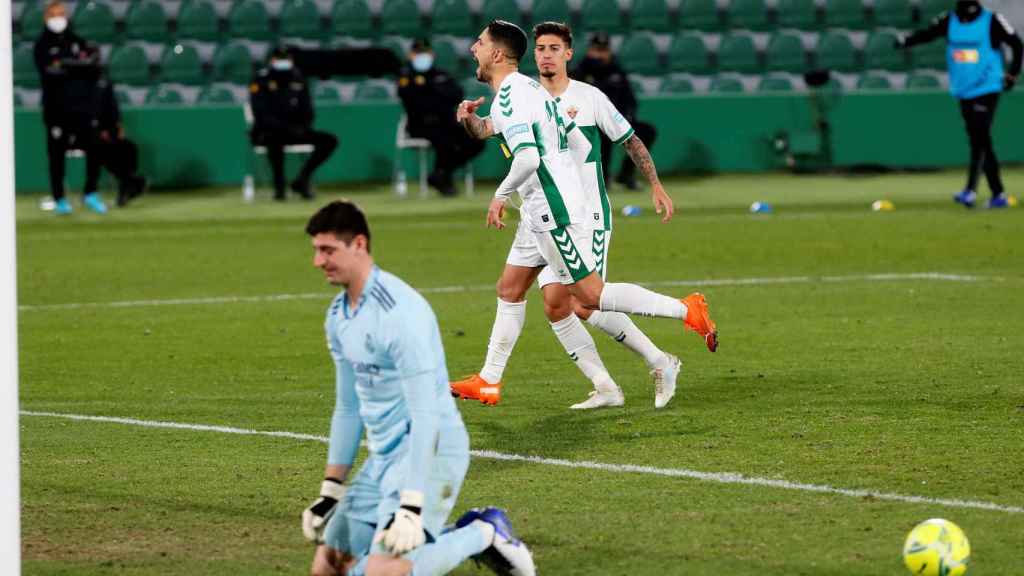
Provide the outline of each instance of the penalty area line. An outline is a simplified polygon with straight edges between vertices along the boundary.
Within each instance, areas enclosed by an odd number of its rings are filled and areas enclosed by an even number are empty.
[[[688,479],[721,484],[734,484],[860,498],[906,503],[935,505],[954,508],[984,510],[1024,515],[1024,507],[1003,505],[985,501],[939,498],[857,489],[849,489],[823,485],[749,476],[737,473],[721,472],[706,472],[684,469],[560,459],[506,453],[488,450],[470,450],[471,457],[508,462],[519,462],[575,469],[593,470],[614,473],[625,473]],[[280,438],[327,443],[328,437],[284,431],[268,431],[224,426],[145,420],[130,418],[39,411],[21,410],[20,416],[57,418],[69,420],[108,423],[145,427]]]

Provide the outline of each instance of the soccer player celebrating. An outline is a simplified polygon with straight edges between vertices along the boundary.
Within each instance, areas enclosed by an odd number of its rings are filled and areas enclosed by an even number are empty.
[[[526,34],[516,25],[500,20],[489,23],[471,49],[478,63],[477,80],[489,83],[498,95],[488,124],[473,113],[481,101],[460,105],[458,116],[478,138],[499,133],[504,147],[514,158],[488,209],[487,224],[501,230],[506,202],[515,191],[522,197],[522,221],[498,285],[498,308],[483,372],[451,385],[454,394],[495,405],[500,399],[500,376],[525,320],[525,292],[546,266],[548,278],[565,286],[579,308],[601,312],[595,324],[611,326],[617,337],[629,329],[618,317],[603,314],[613,312],[682,319],[687,327],[701,334],[711,352],[718,346],[717,329],[709,317],[705,297],[697,292],[680,301],[631,284],[603,282],[603,264],[597,265],[592,251],[599,249],[592,230],[584,225],[588,205],[573,151],[582,154],[593,146],[571,118],[567,126],[564,114],[579,114],[580,107],[567,109],[536,82],[518,72],[518,64],[526,51]],[[597,394],[578,408],[622,404],[622,394],[600,362],[591,338],[573,312],[573,305],[563,305],[562,310],[546,310],[559,339],[595,384]],[[609,220],[607,197],[600,194],[600,184],[596,184],[596,226],[606,236],[604,227]],[[669,219],[673,205],[658,182],[655,188],[655,206]],[[629,140],[630,132],[613,114],[604,127],[623,140]],[[551,43],[569,44],[557,34],[544,34],[538,51],[550,50]],[[644,347],[653,362],[662,362],[663,380],[666,368],[671,370],[672,359]],[[581,103],[594,100],[593,92],[579,96]],[[538,64],[555,62],[556,58],[539,58]],[[634,342],[643,334],[633,327]],[[558,288],[551,288],[554,299],[558,299]],[[586,117],[597,123],[595,111]],[[643,143],[631,147],[637,154]],[[568,51],[560,56],[567,62]]]
[[[534,575],[533,559],[526,547],[513,536],[504,513],[496,510],[463,517],[453,530],[441,532],[454,505],[469,464],[469,444],[467,431],[448,391],[447,369],[437,321],[426,299],[400,279],[376,267],[370,252],[370,231],[364,215],[353,203],[335,200],[312,216],[306,227],[314,249],[314,262],[332,285],[345,287],[329,307],[325,324],[328,348],[336,366],[336,402],[331,424],[327,464],[320,496],[302,515],[303,535],[318,544],[311,569],[312,575],[365,574],[369,576],[447,573],[467,558],[497,556],[524,576]],[[354,480],[345,484],[365,429],[369,454]]]

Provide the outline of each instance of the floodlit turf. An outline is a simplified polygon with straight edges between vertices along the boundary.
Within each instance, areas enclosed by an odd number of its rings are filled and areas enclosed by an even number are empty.
[[[613,203],[643,205],[641,217],[616,219],[609,278],[641,282],[681,297],[697,288],[706,293],[722,337],[715,355],[676,321],[637,320],[655,342],[685,361],[678,396],[666,409],[656,411],[645,365],[603,334],[594,333],[607,366],[626,394],[625,407],[584,413],[568,411],[590,388],[556,341],[543,316],[539,294],[531,292],[527,325],[505,377],[505,397],[497,408],[460,402],[474,449],[566,460],[720,473],[928,498],[988,502],[1014,511],[985,510],[654,475],[474,458],[457,509],[490,504],[507,507],[523,538],[533,546],[540,573],[548,575],[892,575],[904,573],[899,551],[908,529],[928,517],[945,517],[964,527],[973,547],[972,576],[1019,573],[1024,517],[1024,243],[1024,209],[968,212],[948,200],[960,183],[960,172],[860,177],[735,176],[667,181],[680,213],[670,225],[657,223],[645,194],[615,194]],[[332,374],[321,328],[332,291],[313,267],[303,221],[322,201],[348,193],[369,213],[377,263],[425,291],[439,318],[453,378],[476,371],[482,362],[494,310],[494,285],[513,234],[483,229],[489,185],[474,199],[395,199],[383,187],[322,191],[318,203],[242,204],[237,190],[152,195],[102,218],[81,211],[65,219],[37,210],[38,197],[18,199],[19,346],[22,410],[111,416],[325,435],[333,400]],[[318,490],[326,448],[320,442],[22,416],[23,564],[26,574],[302,574],[312,555],[299,530],[299,515]],[[1024,169],[1005,173],[1010,191],[1024,191]],[[775,213],[751,216],[746,209],[754,200],[770,202]],[[870,203],[892,199],[894,213],[872,213]],[[485,574],[468,562],[456,574]]]

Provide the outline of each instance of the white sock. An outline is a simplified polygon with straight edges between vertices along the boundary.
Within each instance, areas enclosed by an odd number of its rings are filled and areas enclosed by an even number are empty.
[[[634,284],[624,283],[609,283],[604,285],[600,298],[600,310],[640,315],[650,317],[659,317],[683,319],[687,316],[687,307],[681,301],[652,291]]]
[[[587,378],[592,382],[597,390],[617,389],[606,369],[597,351],[593,338],[574,313],[566,318],[557,322],[552,322],[551,326],[556,336],[567,352]]]
[[[497,311],[490,338],[484,366],[480,373],[481,377],[491,385],[500,382],[506,365],[524,325],[526,308],[526,301],[515,303],[506,302],[498,298],[497,303]]]
[[[668,363],[668,358],[632,321],[627,315],[620,312],[611,312],[593,311],[587,320],[589,324],[599,329],[630,350],[642,357],[651,369],[664,369]]]

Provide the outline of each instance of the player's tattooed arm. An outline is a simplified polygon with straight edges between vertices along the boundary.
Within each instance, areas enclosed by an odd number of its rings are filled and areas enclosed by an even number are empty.
[[[671,199],[664,190],[659,178],[652,158],[648,150],[642,141],[637,135],[633,134],[622,144],[632,160],[651,185],[652,191],[652,199],[657,213],[663,215],[663,222],[668,222],[674,213],[674,206]]]
[[[488,138],[494,134],[493,126],[489,118],[481,118],[476,115],[476,111],[483,103],[485,99],[481,97],[473,101],[465,100],[458,105],[456,112],[456,120],[460,122],[469,135],[477,139],[483,140]]]

